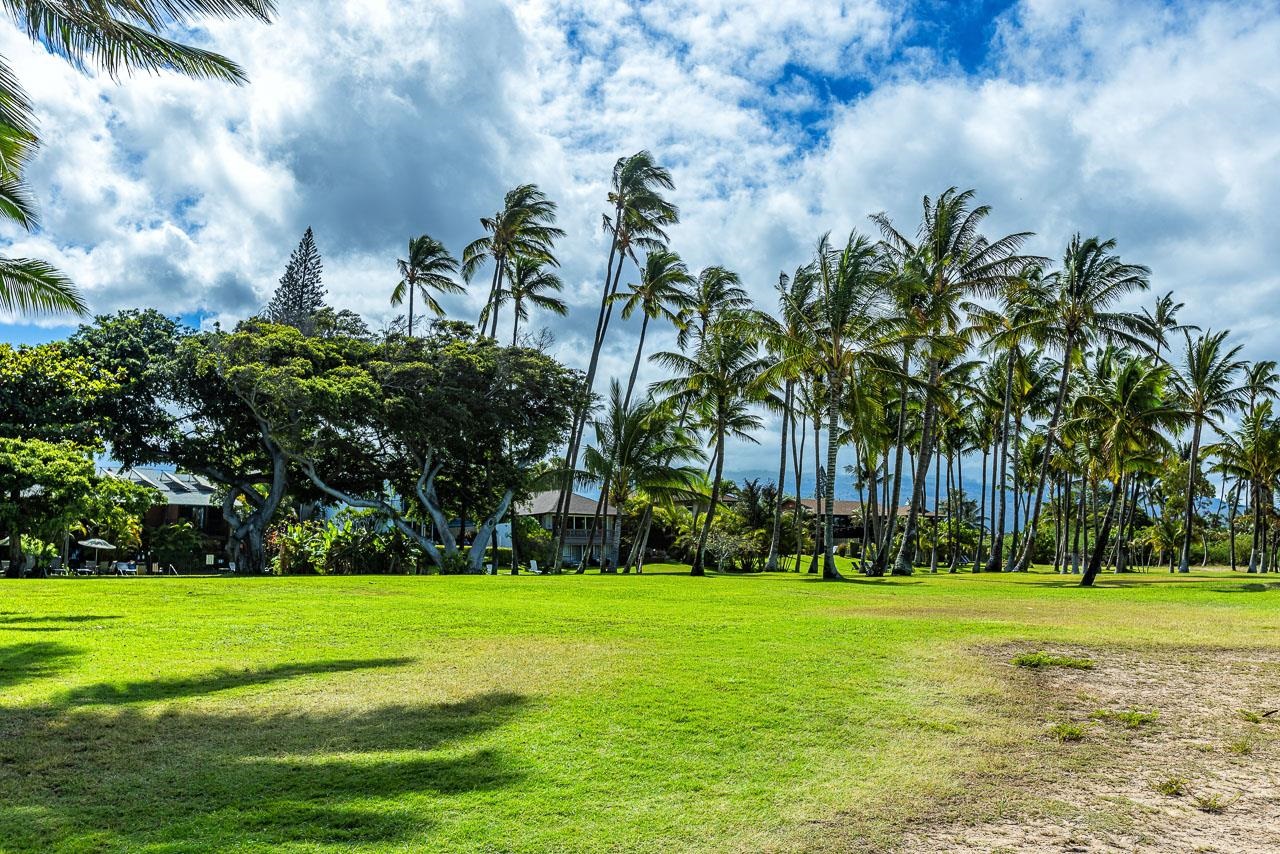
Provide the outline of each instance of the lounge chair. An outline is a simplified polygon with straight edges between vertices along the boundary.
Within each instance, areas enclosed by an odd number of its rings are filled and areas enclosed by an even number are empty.
[[[528,567],[527,572],[535,575],[542,574],[538,567],[537,561],[530,559]]]
[[[138,576],[138,571],[136,564],[132,564],[122,561],[120,561],[115,564],[114,572],[120,576]]]
[[[80,567],[75,570],[77,576],[92,576],[97,574],[97,567],[95,562],[91,561],[85,561]]]
[[[59,557],[52,560],[47,570],[48,575],[55,576],[68,576],[68,569],[63,565],[62,559]]]

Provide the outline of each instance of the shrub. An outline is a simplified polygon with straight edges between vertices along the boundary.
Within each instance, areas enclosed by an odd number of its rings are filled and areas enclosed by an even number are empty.
[[[1187,793],[1188,782],[1185,778],[1177,777],[1171,777],[1157,783],[1154,787],[1159,794],[1171,797],[1180,797]]]
[[[204,542],[201,534],[188,520],[182,520],[172,524],[160,526],[151,535],[151,550],[157,562],[164,566],[171,565],[178,569],[187,570],[198,569],[203,564]]]
[[[1032,669],[1039,669],[1047,667],[1058,667],[1072,669],[1092,669],[1095,665],[1091,659],[1054,655],[1042,651],[1019,654],[1011,662],[1017,666]]]
[[[1050,731],[1054,738],[1061,742],[1079,742],[1084,740],[1085,734],[1085,728],[1079,724],[1072,722],[1061,722],[1053,726]]]

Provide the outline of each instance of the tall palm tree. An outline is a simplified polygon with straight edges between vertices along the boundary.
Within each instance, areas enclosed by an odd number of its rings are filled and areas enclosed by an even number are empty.
[[[1177,315],[1184,307],[1184,303],[1175,301],[1171,291],[1157,297],[1153,310],[1143,308],[1141,313],[1144,335],[1150,344],[1154,356],[1157,361],[1161,361],[1161,350],[1168,347],[1168,333],[1188,330],[1199,331],[1199,327],[1193,324],[1182,324],[1177,321]]]
[[[563,281],[550,269],[550,265],[540,259],[523,256],[517,256],[511,266],[510,278],[494,303],[494,310],[509,299],[513,305],[513,324],[511,346],[517,346],[520,323],[529,320],[529,307],[533,306],[559,316],[565,316],[568,310],[565,301],[554,295],[563,289]]]
[[[413,337],[414,321],[414,300],[415,292],[421,295],[423,302],[438,317],[443,317],[446,313],[433,292],[444,293],[463,293],[464,287],[451,277],[458,273],[458,263],[443,245],[429,235],[425,234],[409,240],[407,258],[396,260],[401,279],[393,290],[390,300],[391,305],[398,306],[408,298],[408,336]]]
[[[1081,349],[1091,337],[1141,345],[1142,319],[1130,313],[1109,311],[1110,306],[1126,295],[1149,287],[1149,268],[1125,263],[1114,252],[1116,240],[1085,239],[1076,233],[1068,244],[1059,270],[1052,274],[1053,299],[1044,305],[1038,316],[1030,325],[1030,332],[1038,340],[1058,350],[1062,355],[1057,397],[1045,431],[1046,453],[1037,479],[1030,520],[1030,531],[1037,526],[1060,419],[1064,411],[1071,372]],[[1035,538],[1028,536],[1013,563],[1013,571],[1024,571],[1030,566]]]
[[[927,390],[922,419],[922,438],[913,479],[913,494],[901,545],[893,570],[895,574],[910,574],[913,570],[912,555],[933,447],[936,415],[935,395],[943,363],[964,351],[969,333],[963,324],[962,305],[972,296],[994,296],[1033,259],[1018,254],[1029,233],[1014,233],[989,242],[978,230],[991,211],[987,205],[972,206],[973,190],[959,191],[953,186],[934,200],[924,197],[921,223],[913,240],[899,232],[884,213],[873,217],[883,235],[882,246],[898,276],[905,282],[906,311],[923,343],[923,382]]]
[[[1237,431],[1223,435],[1219,442],[1207,447],[1208,452],[1218,457],[1220,471],[1249,482],[1250,490],[1249,505],[1252,517],[1252,542],[1248,573],[1266,572],[1264,522],[1263,506],[1270,506],[1272,491],[1280,471],[1280,422],[1272,417],[1272,400],[1266,399],[1247,409]]]
[[[630,402],[637,377],[648,327],[651,320],[664,319],[678,328],[682,328],[682,317],[691,300],[689,290],[695,283],[685,264],[675,252],[663,248],[650,251],[646,256],[639,283],[632,284],[627,292],[616,294],[613,298],[622,303],[621,318],[627,321],[638,309],[643,316],[635,355],[624,398],[625,404]]]
[[[661,194],[674,188],[674,182],[668,170],[658,164],[650,152],[643,150],[628,157],[619,157],[614,166],[607,201],[613,213],[602,216],[604,231],[610,235],[610,246],[591,354],[584,380],[585,393],[583,402],[576,406],[567,443],[564,464],[565,478],[555,522],[557,561],[563,545],[563,531],[567,520],[572,473],[576,467],[601,352],[606,338],[616,293],[625,261],[629,258],[636,262],[635,250],[650,251],[664,247],[667,241],[666,228],[678,222],[678,208]]]
[[[269,23],[275,7],[270,0],[183,0],[179,2],[138,2],[87,0],[1,0],[0,9],[27,36],[78,68],[98,67],[114,78],[140,71],[169,71],[193,78],[212,79],[238,84],[246,81],[242,69],[226,57],[160,36],[160,31],[168,29],[193,30],[204,17],[250,17]],[[29,232],[38,225],[38,216],[21,172],[39,142],[32,106],[8,62],[0,57],[0,216]],[[43,260],[0,257],[0,310],[22,313],[88,313],[85,301],[68,277]]]
[[[682,349],[688,349],[691,341],[694,349],[702,346],[712,325],[725,314],[741,311],[750,307],[751,300],[743,288],[738,274],[721,266],[710,266],[701,271],[683,309],[681,326],[677,339],[678,346]]]
[[[766,311],[754,311],[746,315],[771,358],[780,363],[805,350],[811,322],[815,286],[811,266],[797,268],[793,277],[781,272],[776,289],[779,296],[779,318]],[[773,398],[779,402],[780,427],[779,470],[771,530],[769,553],[765,569],[770,572],[779,569],[782,514],[787,470],[787,452],[796,403],[796,384],[803,374],[803,367],[792,360],[788,371],[774,371],[765,381],[773,381]],[[795,511],[799,510],[799,496],[797,488]]]
[[[1199,453],[1203,428],[1206,424],[1223,433],[1221,418],[1244,405],[1248,395],[1248,388],[1236,384],[1237,376],[1246,369],[1246,363],[1237,357],[1242,347],[1238,345],[1227,350],[1224,344],[1227,333],[1207,331],[1194,339],[1185,331],[1184,369],[1173,376],[1173,384],[1187,416],[1191,420],[1192,435],[1188,458],[1188,471],[1179,572],[1189,573],[1189,555],[1194,517],[1194,488],[1199,476]]]
[[[1132,358],[1126,354],[1108,352],[1101,357],[1108,363],[1101,371],[1101,379],[1089,386],[1073,403],[1073,427],[1095,435],[1099,440],[1099,459],[1104,473],[1112,482],[1111,494],[1090,562],[1081,579],[1080,586],[1091,587],[1101,569],[1120,497],[1125,488],[1124,478],[1135,458],[1170,446],[1162,431],[1177,425],[1182,416],[1180,409],[1166,399],[1165,390],[1169,369],[1143,358]]]
[[[558,264],[553,252],[554,242],[566,233],[555,225],[557,206],[535,184],[522,184],[505,193],[503,208],[492,216],[481,218],[480,223],[486,234],[465,247],[462,258],[462,275],[468,283],[485,263],[492,262],[493,268],[489,293],[477,324],[483,333],[496,339],[498,319],[497,303],[504,281],[515,258],[522,257],[553,266]]]
[[[755,442],[751,432],[760,428],[761,420],[751,409],[751,404],[763,394],[760,377],[767,363],[758,356],[756,341],[742,334],[730,323],[710,328],[703,347],[690,354],[668,351],[655,354],[655,361],[672,373],[672,377],[654,385],[655,392],[665,395],[677,406],[697,413],[711,426],[713,473],[708,511],[703,519],[690,573],[697,577],[705,574],[704,556],[707,538],[718,507],[725,457],[726,439],[731,438]]]
[[[877,245],[863,235],[851,232],[842,250],[832,246],[827,234],[819,240],[812,266],[816,289],[811,317],[794,310],[809,327],[803,340],[809,344],[808,353],[802,350],[775,364],[771,370],[787,375],[797,366],[806,365],[823,378],[827,440],[823,503],[823,578],[840,579],[834,560],[834,491],[841,432],[840,423],[841,404],[852,405],[852,419],[859,418],[859,396],[849,394],[864,376],[896,373],[897,367],[890,353],[900,347],[902,325],[888,315],[887,275]]]

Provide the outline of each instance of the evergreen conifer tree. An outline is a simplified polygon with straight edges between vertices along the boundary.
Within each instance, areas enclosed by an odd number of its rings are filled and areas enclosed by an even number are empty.
[[[322,260],[315,243],[312,229],[308,226],[298,246],[291,255],[285,271],[273,296],[264,313],[266,318],[276,323],[294,326],[308,336],[315,332],[317,314],[325,305],[324,298],[326,293],[321,280]]]

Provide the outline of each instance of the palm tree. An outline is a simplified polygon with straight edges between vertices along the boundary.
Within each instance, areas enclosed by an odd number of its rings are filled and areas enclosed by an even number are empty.
[[[1161,350],[1168,346],[1168,333],[1189,330],[1199,331],[1199,327],[1193,324],[1181,324],[1177,322],[1177,314],[1184,307],[1184,303],[1175,301],[1171,291],[1157,298],[1153,310],[1142,309],[1141,315],[1144,328],[1143,333],[1152,345],[1151,349],[1156,360],[1161,361]]]
[[[811,266],[797,268],[793,277],[781,272],[776,288],[779,295],[779,319],[764,311],[754,311],[747,316],[771,358],[780,363],[806,348],[806,337],[811,327],[810,315],[813,307],[814,279]],[[780,415],[780,460],[766,572],[778,571],[782,510],[787,469],[787,448],[796,402],[796,384],[804,372],[800,365],[793,362],[787,372],[776,371],[765,380],[774,382],[772,400],[781,405],[774,407]],[[795,511],[799,511],[799,496],[797,488]],[[781,398],[776,397],[781,390]]]
[[[529,320],[529,305],[559,316],[567,315],[567,306],[564,300],[551,294],[562,291],[563,283],[559,276],[550,270],[547,262],[524,256],[517,256],[511,267],[510,278],[506,287],[498,296],[494,304],[495,313],[500,304],[510,298],[513,305],[512,347],[517,346],[520,323]]]
[[[682,313],[690,303],[691,298],[688,289],[695,283],[685,264],[676,253],[663,248],[650,251],[646,256],[639,283],[631,285],[628,292],[614,295],[614,299],[622,302],[621,318],[627,321],[638,309],[643,314],[636,352],[626,390],[624,403],[630,402],[637,377],[648,327],[650,321],[662,318],[679,328],[683,326]]]
[[[0,9],[30,38],[78,68],[96,66],[114,78],[140,71],[172,71],[192,78],[215,79],[240,85],[246,78],[239,66],[221,55],[165,38],[158,33],[165,29],[194,30],[203,17],[252,17],[269,24],[274,8],[270,0],[184,0],[180,2],[99,2],[95,0],[3,0]],[[38,217],[21,173],[39,141],[32,106],[7,61],[0,57],[0,216],[29,231],[38,225]],[[46,262],[25,258],[0,257],[0,310],[22,313],[68,312],[84,316],[88,306],[68,277]]]
[[[492,262],[493,268],[489,293],[477,324],[482,333],[496,339],[498,318],[497,303],[504,281],[515,258],[522,257],[553,266],[558,264],[553,253],[554,241],[564,236],[564,231],[554,226],[557,207],[535,184],[522,184],[505,193],[503,209],[489,217],[481,217],[480,224],[487,233],[464,248],[462,259],[463,278],[469,283],[485,262]]]
[[[882,245],[899,278],[904,282],[905,312],[923,342],[924,382],[927,391],[922,419],[922,437],[913,480],[913,494],[901,545],[893,570],[895,574],[910,574],[913,570],[912,555],[934,441],[936,410],[935,396],[943,362],[956,356],[966,348],[968,333],[962,324],[961,307],[970,296],[995,295],[1033,259],[1018,254],[1029,233],[1014,233],[989,242],[978,230],[991,209],[987,206],[971,207],[974,191],[959,192],[953,186],[934,200],[923,198],[923,216],[914,241],[900,233],[884,213],[872,217],[883,233]]]
[[[1179,569],[1182,573],[1189,573],[1189,554],[1194,513],[1194,488],[1199,475],[1199,455],[1202,430],[1206,424],[1223,433],[1221,418],[1245,404],[1249,392],[1245,386],[1235,384],[1236,376],[1246,368],[1246,362],[1237,358],[1241,346],[1225,349],[1226,332],[1214,333],[1210,331],[1193,338],[1185,332],[1184,370],[1174,375],[1173,383],[1186,414],[1191,421],[1192,435],[1188,458],[1188,474]]]
[[[1165,386],[1169,371],[1168,366],[1156,365],[1146,359],[1130,357],[1126,354],[1109,351],[1102,355],[1101,377],[1082,393],[1073,403],[1073,427],[1099,438],[1099,461],[1105,474],[1112,482],[1111,495],[1088,567],[1082,577],[1080,586],[1091,587],[1100,570],[1120,497],[1125,490],[1125,476],[1135,458],[1170,446],[1162,431],[1176,425],[1182,416],[1180,409],[1165,400]]]
[[[1280,423],[1272,417],[1272,400],[1266,399],[1247,410],[1237,431],[1224,435],[1219,442],[1207,447],[1206,451],[1218,457],[1220,471],[1250,482],[1249,505],[1252,517],[1252,542],[1250,560],[1247,572],[1266,572],[1264,522],[1263,506],[1270,506],[1270,495],[1280,471]]]
[[[704,555],[707,538],[719,503],[725,456],[725,443],[729,437],[755,442],[750,432],[760,428],[762,422],[751,410],[751,403],[762,395],[760,376],[767,362],[758,357],[755,341],[741,334],[729,323],[710,328],[703,347],[689,355],[669,351],[656,354],[654,360],[673,374],[671,378],[655,384],[653,390],[668,397],[675,406],[695,412],[711,426],[713,473],[708,511],[703,520],[691,569],[693,576],[704,576]]]
[[[1107,310],[1114,302],[1134,291],[1148,289],[1149,268],[1125,263],[1114,252],[1116,240],[1084,239],[1076,233],[1065,250],[1061,268],[1052,275],[1053,299],[1045,305],[1029,326],[1030,335],[1062,353],[1057,397],[1045,431],[1046,453],[1037,480],[1030,520],[1030,530],[1034,531],[1037,525],[1059,423],[1065,406],[1071,371],[1080,350],[1092,336],[1105,340],[1141,344],[1142,319],[1132,314]],[[1027,537],[1011,568],[1015,571],[1024,571],[1029,567],[1034,547],[1034,537]]]
[[[686,349],[692,340],[695,349],[702,346],[711,327],[720,317],[728,313],[741,311],[751,306],[751,300],[743,288],[738,274],[720,266],[709,266],[699,273],[693,291],[688,297],[683,309],[677,343],[681,349]]]
[[[443,317],[446,313],[433,292],[446,293],[460,293],[464,291],[464,287],[452,278],[458,271],[458,263],[443,245],[428,234],[409,239],[407,259],[397,259],[397,265],[401,278],[395,287],[390,299],[391,305],[398,306],[408,298],[408,336],[413,337],[414,321],[414,292],[420,294],[427,307],[438,317]]]
[[[816,292],[811,315],[806,316],[797,305],[793,310],[808,327],[803,339],[809,346],[776,363],[772,370],[784,376],[792,374],[798,366],[806,366],[823,378],[827,440],[823,503],[823,579],[840,579],[834,560],[834,491],[840,435],[840,404],[852,404],[852,419],[860,416],[859,396],[848,394],[864,376],[896,373],[897,367],[889,353],[900,346],[901,325],[887,314],[886,272],[876,244],[862,235],[851,232],[842,251],[831,246],[828,234],[819,239],[813,264]]]
[[[556,517],[556,555],[562,550],[564,525],[567,520],[572,473],[576,466],[601,351],[606,337],[616,293],[625,261],[629,258],[634,262],[636,249],[650,251],[664,247],[667,239],[665,228],[678,222],[678,208],[662,196],[661,191],[674,189],[674,182],[668,170],[658,165],[650,153],[643,150],[631,156],[619,158],[613,169],[610,191],[606,199],[613,212],[603,216],[603,228],[610,236],[610,246],[591,354],[584,380],[584,402],[577,406],[569,434],[564,463],[565,480]]]

